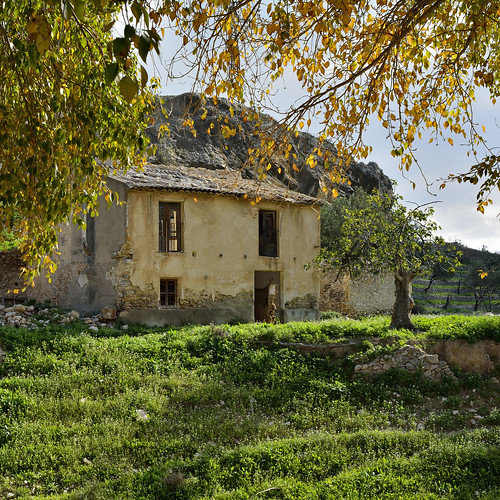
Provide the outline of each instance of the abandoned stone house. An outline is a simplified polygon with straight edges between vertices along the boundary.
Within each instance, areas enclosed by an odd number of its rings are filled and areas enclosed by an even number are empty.
[[[239,321],[266,321],[275,316],[284,321],[318,318],[319,277],[316,270],[304,268],[319,253],[320,237],[319,209],[316,199],[266,183],[243,179],[238,172],[149,165],[142,172],[130,171],[123,175],[110,175],[109,186],[125,203],[109,209],[102,207],[95,218],[87,217],[85,231],[70,224],[63,226],[59,244],[60,265],[50,284],[40,277],[30,295],[38,300],[50,300],[53,304],[87,313],[96,313],[106,307],[115,309],[125,321],[155,325]]]

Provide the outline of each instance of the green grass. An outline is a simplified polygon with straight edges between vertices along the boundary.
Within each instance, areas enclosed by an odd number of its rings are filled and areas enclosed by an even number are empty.
[[[145,329],[132,326],[128,332],[104,328],[92,336],[82,324],[33,330],[0,328],[0,344],[9,354],[0,366],[0,498],[137,499],[231,499],[268,498],[291,499],[458,499],[500,497],[500,443],[499,416],[500,390],[489,380],[477,375],[458,374],[458,381],[449,378],[439,383],[402,371],[391,371],[371,381],[351,378],[352,359],[335,362],[280,346],[279,342],[306,342],[329,343],[353,337],[396,337],[396,342],[409,338],[410,333],[388,331],[388,318],[379,317],[358,321],[335,319],[323,322],[274,325],[197,326],[175,329]],[[499,317],[415,317],[423,337],[480,339],[500,336]],[[477,423],[470,423],[470,408],[476,408],[482,419]]]

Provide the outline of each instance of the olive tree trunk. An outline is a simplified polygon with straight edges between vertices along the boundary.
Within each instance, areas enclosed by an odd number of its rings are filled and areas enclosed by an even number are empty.
[[[393,309],[390,327],[392,329],[403,329],[416,330],[411,320],[411,313],[414,303],[411,294],[411,285],[412,281],[417,274],[412,271],[406,271],[400,270],[395,273],[395,301]]]

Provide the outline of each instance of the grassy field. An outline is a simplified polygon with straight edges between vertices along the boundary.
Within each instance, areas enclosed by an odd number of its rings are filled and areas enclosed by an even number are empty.
[[[280,347],[278,341],[328,343],[354,337],[365,338],[359,349],[370,350],[370,337],[392,337],[386,317],[357,321],[336,319],[315,323],[189,327],[181,329],[151,329],[131,328],[126,332],[105,327],[92,334],[80,323],[33,330],[0,328],[0,345],[9,353],[0,367],[0,498],[147,499],[500,499],[500,386],[479,375],[457,372],[458,380],[448,378],[439,383],[402,371],[393,371],[369,381],[351,377],[355,359],[347,358],[338,362]],[[423,337],[500,340],[500,317],[454,317],[443,318],[415,317]],[[409,332],[399,332],[394,342],[410,338]]]

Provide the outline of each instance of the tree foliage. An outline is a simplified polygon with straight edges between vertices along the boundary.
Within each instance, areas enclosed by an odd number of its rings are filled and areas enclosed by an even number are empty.
[[[451,259],[445,250],[444,241],[435,234],[438,229],[437,224],[430,219],[433,212],[430,207],[409,209],[402,204],[399,198],[386,195],[369,195],[358,189],[350,199],[338,198],[322,209],[322,251],[315,263],[324,269],[329,269],[340,275],[346,273],[355,278],[365,274],[393,273],[395,277],[396,297],[393,312],[392,327],[414,328],[409,317],[412,305],[410,289],[411,281],[420,274],[430,269],[438,262],[450,266],[459,264],[455,257]]]
[[[483,131],[474,121],[473,106],[477,89],[486,88],[493,103],[500,93],[500,3],[496,0],[341,0],[337,1],[283,0],[179,0],[169,4],[171,24],[183,41],[186,49],[181,54],[185,64],[195,70],[195,82],[204,95],[216,98],[223,94],[261,109],[272,108],[272,83],[277,80],[294,78],[303,86],[303,97],[291,106],[282,121],[282,131],[305,127],[315,116],[322,124],[321,140],[332,140],[340,156],[330,162],[336,176],[340,166],[349,164],[353,156],[366,157],[372,149],[363,143],[363,134],[372,116],[377,117],[385,128],[392,147],[392,155],[400,158],[402,169],[409,169],[415,158],[417,139],[430,136],[430,141],[445,140],[452,144],[457,140],[469,145],[472,166],[467,173],[450,172],[450,179],[478,184],[478,210],[491,203],[490,190],[500,187],[499,155],[486,147],[482,137]],[[266,137],[260,147],[261,171],[265,173],[269,142]],[[271,146],[289,154],[285,133],[282,142]],[[308,165],[314,167],[317,156],[323,154],[320,147],[308,160]]]
[[[463,286],[473,292],[475,299],[474,311],[478,311],[485,301],[497,296],[500,292],[500,255],[483,250],[469,263],[469,268],[463,280]]]
[[[143,132],[145,115],[153,103],[149,91],[140,92],[137,61],[127,40],[114,37],[111,31],[112,23],[120,12],[120,5],[112,2],[17,0],[9,0],[0,4],[0,185],[0,234],[15,234],[21,241],[21,250],[30,266],[26,278],[31,279],[44,265],[50,269],[54,266],[51,255],[57,243],[58,225],[72,216],[75,222],[84,225],[83,212],[97,212],[98,194],[104,194],[110,203],[114,197],[105,184],[108,169],[119,164],[121,169],[140,164],[148,142]]]
[[[490,204],[490,191],[500,186],[499,154],[485,146],[481,131],[474,121],[473,107],[476,89],[485,87],[494,103],[500,91],[500,2],[496,0],[344,0],[322,1],[298,0],[39,0],[6,0],[0,4],[0,195],[0,224],[24,236],[24,252],[36,271],[55,247],[58,223],[81,210],[96,210],[97,195],[105,190],[106,169],[97,160],[112,160],[125,168],[137,162],[136,154],[145,150],[142,126],[152,100],[144,89],[149,77],[143,64],[167,31],[177,36],[182,47],[170,63],[181,60],[187,72],[193,70],[194,86],[206,98],[225,96],[257,109],[244,119],[253,120],[262,136],[249,155],[263,176],[269,167],[269,156],[278,153],[290,161],[290,168],[298,168],[287,137],[317,119],[323,128],[319,139],[335,144],[335,159],[321,145],[306,159],[307,166],[313,168],[321,155],[337,183],[345,179],[343,171],[355,157],[367,157],[371,148],[363,143],[363,133],[374,115],[387,130],[393,156],[400,157],[402,169],[408,169],[415,160],[416,141],[426,133],[434,140],[465,141],[473,158],[470,172],[450,172],[450,179],[478,184],[478,210]],[[276,80],[295,78],[303,88],[303,97],[289,107],[271,138],[258,112],[274,109],[272,85]],[[13,213],[21,215],[22,225],[13,224]],[[225,134],[235,133],[228,125]]]

